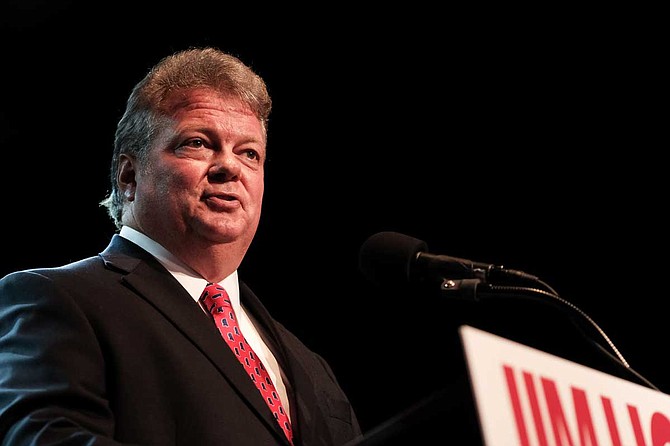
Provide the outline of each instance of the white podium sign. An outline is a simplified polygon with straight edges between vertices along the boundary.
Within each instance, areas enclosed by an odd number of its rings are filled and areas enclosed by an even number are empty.
[[[483,440],[486,446],[670,446],[670,395],[604,373],[470,326],[460,326],[460,332]]]

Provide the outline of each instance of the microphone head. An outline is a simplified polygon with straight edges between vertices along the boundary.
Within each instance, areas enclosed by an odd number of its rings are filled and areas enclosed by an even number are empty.
[[[396,285],[406,285],[412,281],[411,270],[419,252],[427,251],[427,244],[423,241],[400,233],[387,231],[378,233],[371,236],[363,243],[359,251],[359,269],[366,278],[376,285],[385,288]]]

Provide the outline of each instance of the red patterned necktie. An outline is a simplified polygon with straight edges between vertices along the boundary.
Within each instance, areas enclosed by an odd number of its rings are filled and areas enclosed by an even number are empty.
[[[267,371],[261,361],[256,355],[240,331],[237,320],[228,295],[224,288],[215,283],[208,283],[200,298],[202,305],[211,313],[219,331],[257,387],[280,426],[291,444],[293,434],[290,422],[273,383]]]

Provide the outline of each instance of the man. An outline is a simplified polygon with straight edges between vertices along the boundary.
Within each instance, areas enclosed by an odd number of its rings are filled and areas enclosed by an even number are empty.
[[[269,315],[260,301],[236,274],[255,235],[261,214],[270,98],[263,80],[237,58],[210,47],[180,51],[161,60],[133,90],[116,131],[110,194],[103,202],[119,230],[102,253],[61,267],[14,272],[0,280],[0,437],[2,444],[137,445],[250,445],[342,445],[362,434],[353,409],[327,363]],[[208,310],[224,311],[222,306],[199,301],[210,283],[232,304],[229,319],[216,325]],[[267,370],[272,402],[267,402],[253,381],[257,378],[240,363],[253,358],[262,362],[249,370]],[[233,321],[239,322],[241,349],[250,351],[243,361],[218,331]]]

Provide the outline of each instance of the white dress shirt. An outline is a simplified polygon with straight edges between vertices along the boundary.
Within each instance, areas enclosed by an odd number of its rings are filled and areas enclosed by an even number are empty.
[[[286,388],[282,379],[281,370],[274,356],[263,340],[253,323],[240,303],[239,286],[237,270],[219,283],[228,293],[241,330],[251,347],[264,364],[280,396],[283,405],[287,413],[290,414]],[[162,246],[144,234],[127,226],[123,226],[119,235],[136,244],[150,253],[173,275],[192,297],[197,305],[204,311],[199,303],[200,296],[206,285],[207,281],[173,255]]]

